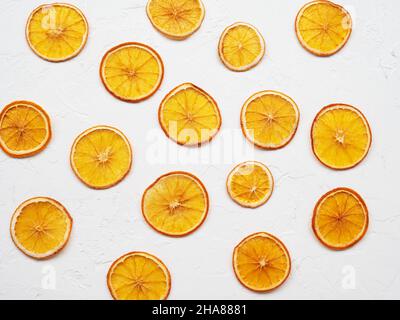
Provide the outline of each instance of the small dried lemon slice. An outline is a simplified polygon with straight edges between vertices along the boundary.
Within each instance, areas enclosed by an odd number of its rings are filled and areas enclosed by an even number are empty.
[[[219,41],[219,54],[220,58],[226,67],[234,71],[246,71],[256,66],[262,59],[265,53],[265,42],[259,31],[253,26],[247,23],[239,22],[226,28],[222,34]]]
[[[77,137],[72,146],[70,160],[73,171],[81,181],[90,187],[96,189],[104,189],[112,187],[124,179],[130,170],[132,161],[132,151],[128,140],[122,132],[115,128],[107,126],[95,126],[85,131]]]
[[[311,135],[313,152],[320,162],[332,169],[341,170],[353,168],[363,160],[367,155],[371,145],[372,137],[371,131],[367,120],[359,110],[349,105],[341,104],[334,104],[324,108],[317,114],[312,126]]]
[[[142,212],[146,221],[157,231],[169,236],[184,236],[195,231],[204,221],[208,213],[209,203],[207,191],[201,181],[196,177],[189,173],[183,172],[171,172],[160,177],[145,190],[142,200]]]
[[[163,130],[167,136],[179,144],[189,146],[200,145],[211,140],[216,135],[220,128],[222,122],[220,112],[216,102],[210,95],[203,90],[190,83],[185,83],[170,91],[160,104],[159,113],[159,122]]]
[[[31,13],[26,26],[26,36],[28,43],[31,48],[39,57],[52,62],[61,62],[72,58],[78,55],[85,45],[88,37],[88,23],[83,13],[76,7],[69,4],[55,3],[42,5],[37,8]]]
[[[37,197],[28,200],[20,204],[12,216],[10,230],[12,238],[15,244],[22,252],[31,257],[37,259],[43,259],[51,257],[61,251],[68,242],[72,226],[72,219],[67,210],[57,201],[53,199],[44,197]]]
[[[295,26],[297,36],[302,46],[310,52],[318,56],[329,56],[334,54],[343,48],[347,42],[351,34],[352,28],[352,20],[350,14],[342,7],[330,1],[321,0],[311,2],[302,7],[297,16]]]
[[[155,50],[144,44],[133,42],[129,42],[118,45],[109,50],[103,57],[100,67],[100,75],[103,83],[107,90],[118,99],[129,102],[138,102],[148,98],[154,94],[160,86],[163,79],[164,71],[163,63],[160,56]]]
[[[294,101],[289,97],[282,93],[274,91],[262,91],[251,96],[245,103],[242,108],[241,115],[241,125],[243,133],[248,140],[260,148],[273,150],[281,148],[287,145],[293,138],[297,130],[300,116],[298,107]]]
[[[269,169],[262,163],[254,161],[248,161],[238,165],[229,173],[227,180],[227,190],[230,196],[235,202],[244,207],[255,208],[260,206],[266,203],[272,194],[274,185],[273,177]]]
[[[163,300],[167,298],[169,294],[171,286],[171,279],[169,271],[162,261],[150,254],[143,252],[131,252],[117,259],[111,266],[107,275],[107,282],[109,290],[113,298],[117,300]]]
[[[368,228],[369,219],[367,206],[359,194],[348,188],[338,188],[329,192],[322,196],[315,207],[312,222],[312,227],[317,238],[326,246],[332,249],[339,250],[344,250],[354,245],[362,239]]]
[[[205,10],[201,0],[149,0],[147,4],[147,14],[153,26],[164,35],[171,39],[180,40],[187,38],[200,28],[205,14]]]
[[[272,235],[265,232],[259,232],[251,235],[242,240],[234,249],[233,258],[233,267],[237,278],[241,284],[251,290],[259,292],[266,292],[275,289],[283,284],[289,276],[291,268],[291,260],[288,251],[283,243],[277,238]]]
[[[26,157],[34,155],[42,151],[47,145],[51,138],[51,128],[50,119],[46,112],[39,106],[33,102],[25,101],[16,101],[7,105],[0,114],[0,146],[10,156],[18,158]]]

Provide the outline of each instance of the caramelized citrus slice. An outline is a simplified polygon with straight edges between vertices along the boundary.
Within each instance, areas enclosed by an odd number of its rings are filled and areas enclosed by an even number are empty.
[[[337,188],[322,196],[315,207],[312,222],[312,226],[315,234],[320,241],[326,246],[332,249],[339,250],[344,250],[354,245],[361,240],[367,231],[369,219],[367,206],[359,194],[353,190],[346,188]]]
[[[107,275],[107,281],[108,287],[113,298],[117,300],[163,300],[167,298],[169,294],[171,285],[170,273],[165,265],[156,257],[150,254],[142,252],[131,252],[117,259],[111,266]]]
[[[352,20],[350,14],[342,7],[329,1],[322,0],[311,2],[302,7],[297,16],[295,26],[297,36],[301,44],[305,49],[314,54],[320,56],[330,56],[342,49],[347,42],[351,34],[352,28]]]
[[[234,249],[233,258],[233,267],[237,278],[244,286],[251,290],[259,292],[266,292],[274,289],[283,284],[289,275],[291,267],[291,260],[288,251],[283,243],[278,239],[272,235],[264,232],[260,232],[251,235],[242,240]]]
[[[166,235],[173,236],[184,236],[195,231],[204,221],[208,212],[209,204],[207,191],[202,183],[197,177],[185,172],[171,172],[160,177],[146,189],[142,199],[142,211],[145,219],[155,230]]]
[[[147,6],[147,14],[154,27],[160,32],[171,39],[180,40],[187,38],[200,28],[205,14],[205,10],[201,0],[149,0]]]
[[[16,101],[7,105],[0,114],[0,146],[10,156],[18,158],[26,157],[34,155],[42,151],[47,145],[51,138],[51,128],[50,119],[46,112],[39,106],[32,102],[26,101]]]
[[[28,200],[19,205],[12,217],[10,229],[12,238],[15,244],[22,252],[31,257],[37,259],[43,259],[54,255],[64,248],[69,238],[72,226],[72,219],[68,212],[60,203],[53,199],[42,197],[37,197]]]
[[[227,189],[230,196],[235,202],[244,207],[255,208],[260,206],[267,202],[271,195],[273,190],[274,182],[273,177],[270,171],[266,166],[259,162],[253,161],[249,161],[240,164],[231,171],[227,179]]]
[[[251,96],[245,103],[242,108],[241,115],[241,124],[242,130],[247,139],[259,147],[265,149],[278,149],[287,145],[292,139],[296,133],[299,121],[299,110],[296,104],[291,98],[284,94],[274,91],[262,91]]]
[[[325,165],[333,169],[342,170],[352,168],[361,162],[367,155],[371,145],[372,137],[369,125],[367,120],[361,112],[352,106],[343,104],[335,104],[323,108],[317,115],[313,123],[311,134],[313,151],[316,157]]]
[[[105,55],[102,60],[100,68],[100,74],[103,84],[110,93],[119,99],[130,102],[138,102],[148,98],[154,94],[160,86],[163,78],[164,68],[161,58],[155,50],[143,44],[132,42],[128,42],[117,46],[109,50]]]
[[[256,66],[262,59],[265,53],[265,42],[262,36],[255,27],[247,23],[238,22],[226,28],[222,34],[219,41],[219,56],[226,67],[234,71],[246,71]]]
[[[86,44],[88,33],[88,24],[86,19],[82,12],[77,7],[67,4],[56,3],[52,4],[41,5],[32,12],[28,20],[26,27],[26,36],[28,43],[31,48],[39,57],[52,62],[61,62],[72,58],[78,55]]]
[[[162,128],[167,136],[179,144],[189,146],[196,145],[200,145],[211,140],[216,135],[220,128],[221,124],[221,118],[219,109],[214,99],[203,90],[190,83],[184,83],[171,91],[162,101],[159,110],[159,121]]]
[[[85,131],[76,138],[72,147],[70,159],[72,168],[79,179],[88,186],[95,189],[104,189],[112,187],[124,179],[130,170],[132,161],[132,151],[128,140],[122,132],[115,128],[107,126],[96,126]]]

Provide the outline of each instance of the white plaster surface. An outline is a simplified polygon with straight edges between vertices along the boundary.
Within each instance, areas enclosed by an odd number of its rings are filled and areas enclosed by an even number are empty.
[[[400,45],[399,0],[340,0],[350,11],[354,20],[354,30],[349,42],[341,52],[331,58],[317,58],[301,48],[293,31],[294,17],[305,0],[204,0],[206,15],[202,28],[185,42],[167,40],[152,27],[145,13],[145,0],[69,0],[82,9],[90,23],[90,35],[86,47],[78,57],[65,63],[55,64],[43,61],[31,52],[24,38],[25,22],[31,11],[43,1],[2,0],[0,4],[0,70],[1,106],[18,99],[32,100],[43,106],[51,116],[55,136],[47,149],[35,157],[22,160],[13,159],[0,152],[0,299],[110,299],[106,283],[106,273],[113,260],[130,251],[138,250],[152,252],[166,263],[172,275],[171,299],[321,299],[400,298],[400,220],[399,197]],[[158,105],[165,94],[176,85],[189,80],[211,93],[219,104],[223,119],[222,133],[236,131],[234,145],[270,167],[276,182],[274,194],[267,204],[256,210],[243,209],[231,201],[225,190],[225,179],[231,168],[241,160],[250,160],[246,155],[220,160],[200,156],[230,147],[220,133],[211,144],[198,149],[180,147],[165,138],[157,122]],[[141,217],[140,202],[144,189],[160,175],[171,170],[187,170],[202,179],[209,192],[211,205],[209,215],[203,226],[192,235],[177,240],[154,232]],[[335,101],[359,106],[370,121],[374,138],[371,150],[365,161],[353,170],[337,172],[324,168],[314,157],[310,148],[309,133],[312,120],[320,108]],[[133,169],[127,178],[114,188],[103,191],[91,190],[78,181],[69,167],[69,151],[74,138],[83,130],[97,124],[110,124],[124,131],[132,143],[135,153]],[[159,91],[151,98],[139,104],[124,103],[112,97],[102,86],[98,74],[99,61],[107,49],[124,41],[140,41],[152,46],[159,52],[165,62],[165,79]],[[53,259],[39,262],[24,256],[13,244],[9,234],[9,222],[14,209],[25,199],[40,195],[54,197],[68,208],[74,219],[74,225],[68,246]],[[301,108],[300,129],[289,146],[279,151],[271,152],[252,149],[238,130],[240,106],[250,95],[264,89],[279,90],[291,96]],[[323,193],[337,186],[353,187],[363,196],[370,210],[370,228],[364,239],[352,249],[344,252],[333,252],[322,246],[313,235],[310,224],[314,204]],[[267,231],[282,239],[290,251],[292,258],[292,273],[283,287],[269,294],[256,294],[242,287],[235,278],[231,265],[232,248],[244,237],[256,231]],[[237,21],[247,21],[258,27],[266,39],[267,53],[260,65],[247,73],[234,73],[224,68],[217,55],[218,38],[225,26]],[[165,153],[158,145],[167,145],[169,154],[185,151],[187,161],[172,161],[161,157]],[[50,274],[55,274],[55,289],[46,282]]]

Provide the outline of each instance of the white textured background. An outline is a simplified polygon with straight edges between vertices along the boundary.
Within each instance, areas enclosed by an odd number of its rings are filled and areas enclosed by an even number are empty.
[[[355,20],[353,33],[346,47],[332,58],[317,58],[301,48],[293,31],[294,17],[306,0],[204,0],[206,15],[201,30],[184,42],[169,41],[153,29],[145,13],[145,0],[69,1],[82,9],[90,24],[89,40],[83,52],[73,60],[58,65],[44,61],[31,52],[24,38],[24,26],[31,11],[43,2],[34,0],[2,0],[0,6],[1,45],[0,50],[0,105],[19,99],[32,100],[43,106],[52,118],[54,136],[48,148],[36,157],[22,160],[12,159],[0,152],[0,298],[49,299],[110,299],[106,284],[106,273],[112,261],[127,252],[134,250],[148,251],[162,259],[172,273],[171,299],[186,299],[383,298],[400,298],[400,222],[399,193],[400,47],[399,0],[341,0]],[[188,81],[195,83],[213,95],[219,104],[223,119],[222,130],[238,130],[240,106],[251,94],[264,89],[274,89],[289,94],[301,109],[300,127],[292,143],[282,150],[273,152],[257,150],[253,157],[270,167],[276,181],[276,189],[269,203],[256,210],[246,210],[233,203],[225,193],[225,179],[232,166],[242,159],[227,161],[194,161],[157,163],[152,157],[154,149],[154,133],[173,150],[183,148],[190,159],[198,159],[201,152],[210,151],[213,145],[224,147],[221,134],[212,143],[200,149],[186,149],[166,140],[157,123],[157,108],[163,96],[176,85]],[[168,238],[153,231],[143,220],[140,208],[141,195],[145,188],[162,173],[178,169],[190,171],[202,179],[209,191],[211,206],[208,218],[202,227],[192,235],[179,239]],[[320,108],[336,101],[358,106],[370,121],[374,138],[370,154],[362,164],[353,170],[342,172],[328,170],[317,162],[310,149],[309,132],[312,120]],[[112,189],[101,191],[90,190],[76,179],[68,165],[69,150],[74,138],[83,130],[97,124],[110,124],[124,131],[132,143],[135,153],[133,169],[124,181]],[[103,88],[98,75],[99,62],[107,49],[124,41],[140,41],[152,46],[159,52],[165,62],[165,79],[159,91],[150,99],[138,104],[128,104],[115,99]],[[23,255],[13,244],[9,234],[9,221],[16,206],[28,198],[40,195],[54,197],[67,207],[75,221],[69,244],[59,255],[48,261],[37,262]],[[346,252],[333,252],[320,245],[311,231],[310,222],[314,204],[323,193],[337,186],[351,186],[363,196],[370,210],[370,228],[364,240]],[[231,266],[232,248],[244,237],[256,231],[268,231],[280,237],[290,250],[293,262],[292,274],[283,287],[269,294],[255,294],[242,287],[235,278]],[[219,36],[225,26],[237,21],[250,22],[259,28],[267,43],[267,55],[259,66],[246,73],[232,73],[220,63],[216,50]],[[55,270],[57,287],[51,291],[41,285],[47,270]],[[351,269],[355,276],[355,287],[350,289],[344,284]],[[238,134],[236,144],[241,145],[245,138]]]

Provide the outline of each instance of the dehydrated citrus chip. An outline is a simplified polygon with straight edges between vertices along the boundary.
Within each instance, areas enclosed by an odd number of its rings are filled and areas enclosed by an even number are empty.
[[[305,49],[314,54],[320,56],[330,56],[342,49],[347,42],[351,34],[352,28],[352,20],[350,14],[342,7],[329,1],[323,0],[311,2],[302,7],[297,16],[295,26],[297,36],[301,44]]]
[[[235,202],[244,207],[255,208],[260,206],[267,202],[273,192],[274,182],[273,177],[269,169],[262,163],[254,161],[248,161],[238,165],[229,173],[227,180],[227,190],[230,196]]]
[[[368,228],[369,219],[367,206],[359,194],[353,190],[346,188],[338,188],[329,192],[322,196],[315,207],[312,222],[312,226],[315,234],[320,241],[326,246],[332,249],[339,250],[344,250],[354,245],[362,239]]]
[[[138,102],[148,98],[154,94],[160,86],[163,79],[164,69],[163,63],[160,56],[155,50],[144,44],[132,42],[128,42],[119,45],[109,50],[103,57],[100,67],[100,74],[103,84],[109,92],[117,98],[129,102]]]
[[[257,146],[264,149],[278,149],[287,145],[293,138],[297,130],[299,119],[299,110],[295,102],[289,97],[282,93],[274,91],[262,91],[251,96],[245,103],[242,108],[241,115],[241,124],[242,130],[246,138]]]
[[[107,275],[107,281],[108,287],[113,298],[117,300],[163,300],[167,298],[170,292],[171,284],[170,274],[163,262],[153,255],[143,252],[131,252],[117,259],[111,266]]]
[[[183,172],[171,172],[160,177],[145,190],[142,200],[142,212],[146,221],[157,231],[166,235],[173,236],[184,236],[195,231],[204,221],[208,213],[209,203],[207,191],[201,181],[196,177],[189,173]]]
[[[353,167],[360,163],[367,155],[371,145],[372,137],[371,131],[367,120],[359,110],[349,105],[341,104],[334,104],[324,108],[319,112],[314,120],[311,132],[312,145],[315,156],[325,165],[333,169],[340,170],[348,169]]]
[[[234,71],[246,71],[256,66],[262,59],[265,53],[265,42],[262,36],[256,28],[248,23],[238,22],[226,28],[222,34],[219,41],[219,54],[220,58],[226,67]]]
[[[112,187],[124,179],[130,170],[132,161],[132,151],[128,140],[122,132],[115,128],[108,126],[95,126],[85,131],[76,138],[72,147],[70,159],[71,165],[74,172],[81,181],[90,187],[96,189],[104,189]]]
[[[220,112],[216,102],[212,97],[203,90],[190,83],[185,83],[170,91],[160,104],[159,113],[159,121],[162,128],[167,136],[179,144],[189,146],[200,145],[211,140],[216,135],[220,128],[222,122]]]
[[[53,199],[44,197],[37,197],[28,200],[19,205],[12,217],[10,229],[12,238],[15,244],[22,252],[31,257],[37,259],[44,259],[54,255],[64,248],[69,238],[72,226],[72,219],[67,210],[57,201]]]
[[[147,6],[147,14],[153,26],[160,32],[171,39],[180,40],[187,38],[200,28],[205,14],[205,10],[201,0],[149,0]]]
[[[33,102],[25,101],[16,101],[7,105],[0,114],[0,146],[10,156],[18,158],[26,157],[34,155],[42,151],[47,145],[51,138],[51,128],[50,119],[46,112],[39,106]]]
[[[31,48],[39,57],[52,62],[61,62],[72,58],[78,55],[86,44],[88,33],[88,24],[86,19],[82,12],[75,6],[68,4],[55,3],[51,4],[41,5],[32,12],[28,20],[26,27],[26,36],[28,43]]]
[[[266,292],[275,289],[283,284],[289,276],[291,268],[291,260],[288,251],[283,243],[279,239],[272,235],[265,232],[261,232],[250,235],[244,239],[235,247],[233,255],[233,266],[237,279],[246,287],[251,290],[259,292]]]

